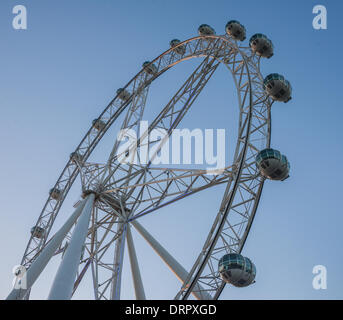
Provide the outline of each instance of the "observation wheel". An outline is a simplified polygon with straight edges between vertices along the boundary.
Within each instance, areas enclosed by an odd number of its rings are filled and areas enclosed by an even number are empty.
[[[254,282],[256,271],[254,264],[241,254],[257,210],[265,179],[285,180],[289,173],[289,161],[278,151],[270,148],[271,134],[271,107],[274,101],[287,102],[291,97],[291,84],[280,74],[272,74],[263,79],[260,70],[261,57],[270,58],[273,54],[273,43],[263,34],[256,34],[251,37],[248,45],[244,44],[246,30],[238,21],[232,20],[227,23],[225,35],[217,35],[209,25],[201,25],[198,30],[199,35],[184,41],[175,39],[170,42],[170,48],[153,60],[144,63],[141,70],[122,88],[117,90],[117,94],[97,119],[93,120],[89,130],[74,151],[54,186],[50,190],[48,199],[33,228],[21,264],[26,270],[26,287],[13,289],[7,299],[28,299],[31,288],[51,258],[56,255],[64,255],[47,299],[71,299],[87,271],[92,276],[94,299],[120,299],[124,252],[128,252],[136,300],[149,298],[145,291],[132,233],[137,232],[142,236],[180,281],[180,288],[169,297],[180,300],[192,298],[208,300],[218,299],[226,284],[244,287]],[[201,92],[221,64],[231,73],[237,93],[239,114],[238,123],[238,136],[232,163],[222,169],[212,172],[199,169],[155,166],[154,161],[158,153],[189,111]],[[168,252],[140,221],[141,217],[158,213],[159,209],[165,207],[220,184],[226,187],[215,218],[200,252],[191,269],[187,271],[179,261]],[[197,58],[201,62],[148,126],[143,130],[141,126],[150,85],[169,69],[182,62]],[[128,139],[133,135],[139,138],[123,148],[121,139],[117,138],[108,157],[103,163],[88,162],[88,158],[113,124],[117,124],[120,116],[124,119],[121,124],[122,136]],[[79,175],[81,199],[75,204],[75,211],[53,236],[50,232],[67,195]],[[159,139],[151,140],[148,135],[154,130],[159,130],[164,133]],[[148,159],[141,156],[143,147],[156,151]]]

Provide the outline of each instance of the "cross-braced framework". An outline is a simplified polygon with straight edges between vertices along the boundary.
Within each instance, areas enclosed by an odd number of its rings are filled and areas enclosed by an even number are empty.
[[[218,274],[218,261],[226,253],[241,252],[247,237],[257,209],[264,182],[255,165],[257,152],[270,146],[271,124],[270,110],[273,101],[265,92],[260,71],[260,58],[247,47],[240,45],[229,36],[203,35],[182,42],[163,53],[140,71],[122,90],[126,95],[118,93],[93,124],[72,155],[52,190],[59,190],[58,196],[50,195],[36,223],[44,232],[41,237],[31,236],[21,263],[29,270],[39,268],[40,258],[50,250],[55,255],[65,253],[57,277],[65,275],[63,271],[68,262],[72,265],[77,262],[76,274],[72,287],[71,296],[76,291],[86,272],[91,272],[95,299],[120,299],[124,251],[128,251],[136,298],[141,300],[146,298],[132,234],[134,229],[145,239],[181,282],[180,290],[174,294],[175,299],[188,299],[191,293],[196,299],[218,299],[225,285]],[[202,170],[167,167],[154,167],[153,160],[168,138],[178,126],[221,63],[231,72],[237,91],[239,113],[238,126],[238,140],[231,165],[216,172]],[[191,270],[187,270],[139,223],[140,217],[157,213],[159,209],[219,184],[225,184],[226,188],[212,226],[200,253]],[[144,132],[139,132],[139,125],[143,117],[150,84],[170,68],[190,58],[201,58],[201,63],[157,115]],[[137,160],[124,163],[117,158],[124,155],[117,152],[120,145],[117,139],[107,160],[102,163],[93,163],[86,161],[107,131],[122,114],[124,120],[120,128],[134,130],[140,138],[125,151],[125,157]],[[70,227],[49,238],[50,231],[65,199],[77,176],[81,178],[81,189],[84,200],[78,201]],[[83,239],[76,239],[75,229],[80,228],[81,218],[89,223]],[[167,132],[165,138],[151,141],[147,137],[154,128]],[[150,159],[141,159],[139,150],[144,148],[156,151]],[[75,262],[69,252],[77,252],[77,244],[82,240],[81,258]],[[54,284],[49,298],[59,297],[59,290]],[[14,297],[21,298],[29,295],[29,288]],[[61,244],[73,243],[73,249]]]

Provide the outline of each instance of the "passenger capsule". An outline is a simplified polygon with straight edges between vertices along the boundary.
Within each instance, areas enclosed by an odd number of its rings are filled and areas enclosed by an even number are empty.
[[[200,36],[215,35],[215,30],[213,28],[206,24],[201,24],[203,25],[200,25],[198,29],[198,33]]]
[[[237,40],[244,41],[246,38],[246,30],[244,26],[237,21],[235,20],[230,20],[226,25],[225,29],[226,33],[234,39]]]
[[[181,42],[181,41],[177,39],[174,39],[170,41],[170,47],[173,48],[174,48],[173,51],[181,55],[183,55],[186,51],[185,45],[178,46],[178,44],[182,43]]]
[[[264,80],[263,87],[264,89],[274,100],[279,101],[288,102],[291,98],[292,88],[289,81],[285,79],[282,75],[276,73],[272,73],[267,76]]]
[[[81,162],[82,158],[82,157],[79,153],[75,152],[72,152],[70,155],[70,160],[74,162],[74,163]]]
[[[40,239],[44,236],[45,230],[44,228],[37,226],[35,226],[31,228],[31,235],[36,238]]]
[[[269,39],[264,35],[259,33],[254,35],[250,38],[249,44],[252,51],[257,54],[263,57],[269,58],[273,56],[273,45],[270,39]]]
[[[98,119],[94,119],[92,122],[92,124],[93,128],[94,128],[99,131],[101,131],[103,128],[104,130],[105,124],[102,120]]]
[[[57,188],[52,188],[51,190],[50,188],[49,195],[50,195],[52,199],[59,200],[61,196],[61,191]]]
[[[158,70],[156,66],[154,65],[156,64],[150,64],[150,61],[147,61],[143,63],[142,67],[144,68],[145,72],[149,74],[150,75],[154,75],[156,74]]]
[[[290,165],[286,157],[279,152],[280,151],[269,148],[263,150],[259,152],[256,158],[256,164],[262,176],[272,180],[279,180],[283,181],[289,177]]]
[[[242,255],[234,253],[230,253],[223,256],[219,261],[218,267],[220,275],[222,280],[237,287],[245,287],[253,283],[256,275],[256,268],[249,258],[243,257]]]
[[[120,99],[124,101],[126,101],[130,98],[130,94],[126,89],[120,88],[117,90],[117,94]]]

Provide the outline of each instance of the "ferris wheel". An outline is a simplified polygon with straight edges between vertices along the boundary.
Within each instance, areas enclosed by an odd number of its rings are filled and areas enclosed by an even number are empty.
[[[209,25],[202,24],[198,29],[199,35],[184,41],[175,39],[170,42],[170,48],[153,60],[144,62],[141,70],[122,88],[118,89],[115,97],[92,124],[77,148],[71,153],[70,158],[55,184],[51,189],[43,209],[31,231],[30,238],[17,273],[19,286],[13,289],[6,299],[28,299],[32,287],[51,258],[57,255],[63,256],[47,299],[71,299],[87,272],[91,275],[95,299],[121,299],[124,252],[128,252],[136,300],[149,298],[145,291],[132,233],[140,234],[181,282],[178,292],[173,292],[170,298],[182,300],[192,298],[210,300],[218,299],[227,283],[241,288],[254,283],[256,268],[252,261],[241,254],[255,216],[265,180],[285,180],[289,175],[290,166],[287,158],[278,151],[270,148],[271,134],[271,108],[274,101],[288,102],[291,98],[292,89],[289,82],[281,75],[274,73],[264,78],[260,71],[260,58],[270,58],[273,54],[273,44],[264,34],[256,34],[251,37],[248,45],[244,44],[246,33],[244,26],[237,21],[231,20],[226,25],[224,35],[217,35]],[[169,136],[180,123],[219,66],[223,66],[231,73],[237,92],[239,116],[238,121],[238,136],[232,163],[217,172],[209,174],[206,170],[153,166],[153,160],[119,161],[119,156],[120,140],[116,140],[108,158],[102,163],[89,162],[88,159],[111,126],[117,123],[122,115],[121,129],[137,132],[143,117],[150,85],[164,73],[179,63],[195,58],[201,62],[140,136],[138,141],[122,152],[120,156],[129,159],[142,147],[154,147],[156,152],[162,148],[165,139],[151,141],[147,138],[152,129],[163,128]],[[204,243],[191,269],[187,271],[178,260],[141,223],[140,218],[218,185],[226,186],[223,197]],[[79,175],[81,199],[74,205],[75,209],[59,230],[51,237],[50,232],[66,197]],[[25,275],[25,286],[20,286]]]

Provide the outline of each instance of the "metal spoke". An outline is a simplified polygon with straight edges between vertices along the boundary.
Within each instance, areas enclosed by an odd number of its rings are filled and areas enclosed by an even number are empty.
[[[187,278],[188,274],[187,272],[175,258],[148,232],[141,224],[136,221],[133,221],[132,224],[136,229],[142,236],[151,246],[154,250],[166,264],[169,268],[174,274],[181,283],[184,283]],[[193,292],[194,296],[198,299],[210,299],[210,296],[199,286],[197,286],[196,291],[197,292]]]
[[[123,224],[121,223],[119,224],[118,225],[118,229],[123,229],[121,236],[117,239],[115,249],[115,258],[114,263],[113,278],[111,284],[111,300],[118,300],[120,299],[121,287],[121,278],[123,266],[125,240],[127,229],[127,224]]]
[[[139,300],[146,300],[143,284],[141,277],[140,271],[137,258],[133,240],[129,224],[127,227],[127,235],[126,240],[127,238],[128,251],[130,260],[131,270],[134,286],[136,299]]]

